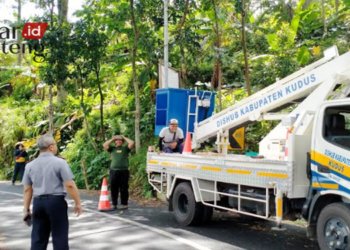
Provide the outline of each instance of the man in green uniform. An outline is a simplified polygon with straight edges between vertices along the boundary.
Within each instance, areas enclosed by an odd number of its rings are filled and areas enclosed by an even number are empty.
[[[128,209],[128,202],[129,194],[128,190],[129,170],[128,171],[129,164],[128,157],[131,150],[134,146],[134,141],[122,135],[117,135],[108,140],[103,144],[104,150],[108,151],[111,155],[110,176],[111,197],[114,208],[117,209],[118,201],[118,197],[119,191],[121,198],[121,204],[120,209]],[[126,141],[127,145],[124,145],[124,141]],[[111,145],[113,141],[115,145]]]

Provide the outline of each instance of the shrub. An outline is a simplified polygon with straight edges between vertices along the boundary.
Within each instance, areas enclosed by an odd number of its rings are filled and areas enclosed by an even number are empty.
[[[97,189],[100,187],[102,178],[108,176],[109,156],[107,152],[102,151],[102,147],[103,146],[99,147],[99,152],[95,150],[90,141],[85,129],[80,129],[76,134],[73,140],[70,142],[62,153],[70,165],[75,176],[75,180],[79,188],[87,188],[85,184],[85,178],[90,189]]]
[[[18,75],[18,76],[12,79],[11,82],[13,86],[13,98],[17,101],[29,100],[31,97],[33,93],[34,87],[34,85],[31,78],[22,75]]]

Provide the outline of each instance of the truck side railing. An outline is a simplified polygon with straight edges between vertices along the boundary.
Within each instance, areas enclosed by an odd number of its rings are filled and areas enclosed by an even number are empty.
[[[247,195],[243,194],[241,187],[238,183],[238,190],[235,192],[230,192],[232,193],[226,192],[218,191],[217,186],[218,182],[214,180],[214,190],[211,190],[199,187],[198,179],[196,179],[197,185],[199,188],[200,197],[201,201],[204,205],[219,209],[233,212],[251,216],[259,218],[266,219],[269,217],[269,199],[270,201],[269,190],[270,190],[267,186],[265,189],[265,194],[261,194],[261,198],[254,198]],[[203,193],[207,193],[211,194],[215,197],[219,196],[224,197],[233,198],[237,200],[236,208],[232,207],[226,207],[219,204],[218,203],[217,199],[214,199],[213,203],[208,202],[203,199]],[[260,210],[255,213],[251,212],[244,209],[242,205],[242,201],[249,201],[257,203],[257,207],[261,203],[264,207],[264,214],[257,214],[263,212]]]
[[[164,193],[164,189],[162,188],[166,187],[166,174],[165,172],[153,173],[148,172],[148,177],[149,183],[154,189],[155,190],[160,193]]]

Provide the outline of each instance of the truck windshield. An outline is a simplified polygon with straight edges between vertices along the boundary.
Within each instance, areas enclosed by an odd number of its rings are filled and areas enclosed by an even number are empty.
[[[334,144],[350,149],[350,106],[338,106],[336,107],[327,108],[325,114],[324,119],[324,135],[327,140]]]

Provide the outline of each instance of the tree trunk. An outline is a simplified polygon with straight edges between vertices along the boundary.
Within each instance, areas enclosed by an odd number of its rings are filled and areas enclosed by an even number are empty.
[[[241,33],[241,42],[243,50],[245,67],[244,68],[244,73],[246,85],[246,89],[249,96],[251,95],[250,78],[249,70],[248,57],[247,47],[246,38],[245,25],[246,7],[245,0],[242,0],[242,4],[241,23],[242,28]]]
[[[180,54],[181,69],[180,76],[180,88],[184,88],[186,87],[188,82],[187,81],[187,67],[186,63],[185,52],[184,48],[183,43],[181,43],[180,48],[181,53]]]
[[[59,26],[62,26],[63,23],[67,22],[68,6],[68,0],[57,0],[58,16],[58,22]],[[59,80],[57,83],[57,100],[59,105],[64,103],[66,99],[67,95],[67,93],[64,87],[65,81],[66,80]]]
[[[54,133],[53,118],[54,113],[53,106],[53,97],[52,88],[54,83],[48,83],[49,85],[49,134],[50,132],[53,137]],[[50,15],[50,24],[52,28],[53,26],[53,16],[54,4],[52,1],[50,5],[49,3]]]
[[[183,15],[176,29],[176,30],[181,31],[185,23],[187,14],[188,14],[189,8],[189,0],[186,0],[185,5],[185,7]]]
[[[17,0],[18,5],[17,6],[17,25],[20,25],[21,21],[21,16],[22,0]],[[22,62],[22,51],[20,48],[17,58],[17,65],[21,66]],[[22,37],[20,29],[17,29],[17,42],[18,44],[22,44]]]
[[[303,10],[307,9],[309,6],[314,0],[306,0],[304,4],[303,5]]]
[[[82,159],[81,162],[81,166],[83,174],[85,184],[85,188],[88,190],[90,190],[88,180],[87,170],[86,163],[85,159]]]
[[[138,28],[136,22],[134,10],[134,1],[130,0],[131,21],[132,23],[134,35],[134,39],[132,49],[132,58],[131,56],[132,64],[132,80],[134,88],[135,108],[135,147],[136,153],[138,153],[140,148],[140,122],[141,110],[140,105],[139,88],[137,78],[136,66],[137,50],[138,45],[139,33]]]
[[[68,0],[57,0],[58,15],[58,19],[59,25],[61,25],[65,22],[67,22],[68,6]]]
[[[41,95],[41,101],[44,101],[45,99],[45,91],[46,93],[45,89],[46,91],[46,87],[45,85],[42,89],[41,93],[40,91]]]
[[[182,40],[179,45],[180,47],[180,61],[181,65],[180,80],[180,88],[187,86],[187,68],[185,55],[185,51],[184,46],[183,37],[181,34],[181,33],[186,21],[186,17],[189,11],[189,0],[186,0],[185,5],[185,7],[183,15],[176,29],[178,33]]]
[[[293,18],[293,13],[292,0],[289,0],[288,5],[287,3],[285,7],[287,8],[288,14],[287,12],[288,16],[288,22],[291,22]]]
[[[67,92],[64,87],[64,80],[58,80],[57,83],[57,100],[58,106],[59,106],[65,102],[67,96]]]
[[[81,70],[79,66],[77,66],[77,70],[78,70],[80,76],[79,79],[80,84],[81,88],[81,94],[80,105],[83,111],[84,120],[86,128],[86,131],[88,135],[89,139],[90,142],[95,151],[98,152],[98,148],[96,144],[91,135],[89,123],[87,118],[87,114],[84,101],[84,91],[83,78]]]
[[[221,82],[222,76],[221,63],[222,62],[218,61],[218,72],[217,70],[218,74],[218,96],[219,106],[219,110],[220,112],[223,108],[222,105],[222,80]]]
[[[335,0],[335,9],[336,15],[338,15],[339,7],[339,0]]]
[[[104,118],[103,111],[104,99],[101,84],[99,74],[99,67],[96,67],[95,71],[96,79],[98,86],[99,93],[100,97],[100,120],[101,132],[101,136],[102,140],[105,140],[106,138],[105,139],[104,122]]]
[[[215,0],[212,0],[213,8],[214,6],[215,22],[214,31],[216,36],[216,40],[214,46],[214,48],[216,52],[216,59],[214,63],[212,81],[212,87],[213,89],[217,89],[218,93],[219,109],[220,112],[222,109],[222,100],[221,89],[222,85],[221,76],[222,76],[221,59],[220,51],[221,45],[221,36],[218,17],[217,8],[218,8],[217,4]]]
[[[54,111],[53,110],[53,99],[52,86],[54,85],[50,84],[49,87],[49,132],[53,137],[54,133],[53,116]]]
[[[221,94],[222,86],[221,76],[222,77],[221,63],[219,58],[219,55],[217,55],[218,58],[215,60],[213,69],[213,73],[211,81],[212,88],[217,90],[218,100],[218,111],[221,111],[222,109],[222,92]]]
[[[323,36],[324,38],[327,34],[327,28],[326,15],[325,4],[325,0],[322,0],[321,4],[322,12],[323,28]]]

